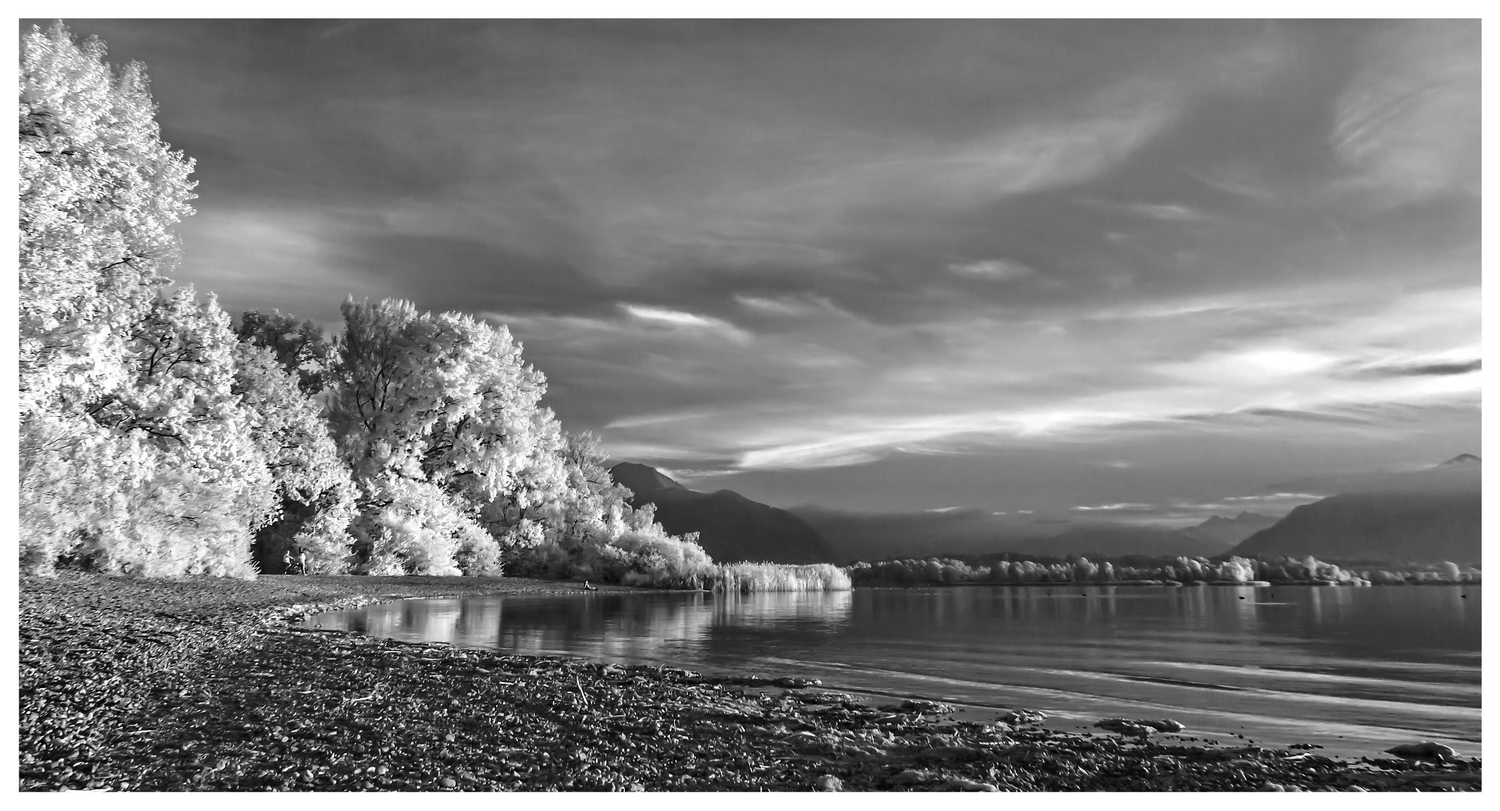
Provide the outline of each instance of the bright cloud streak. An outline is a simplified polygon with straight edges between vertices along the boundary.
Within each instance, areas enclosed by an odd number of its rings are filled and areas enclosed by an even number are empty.
[[[673,326],[693,327],[726,330],[732,330],[733,326],[719,319],[706,317],[684,312],[661,308],[621,303],[620,308],[631,316],[641,320],[662,323]]]
[[[1155,505],[1140,503],[1127,503],[1121,503],[1107,504],[1092,506],[1086,506],[1082,505],[1071,508],[1076,511],[1087,512],[1095,511],[1106,512],[1129,511],[1146,511],[1155,509]]]
[[[990,259],[969,263],[957,263],[948,265],[948,271],[963,276],[969,276],[997,281],[1006,281],[1022,279],[1036,274],[1034,270],[1022,264],[998,259]]]

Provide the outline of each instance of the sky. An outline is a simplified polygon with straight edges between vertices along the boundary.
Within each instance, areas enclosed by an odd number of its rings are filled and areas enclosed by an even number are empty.
[[[216,294],[228,311],[273,307],[335,327],[344,298],[402,296],[431,311],[461,310],[507,326],[549,381],[548,403],[569,430],[598,432],[612,458],[655,465],[697,489],[728,487],[767,503],[871,511],[936,510],[959,506],[1016,514],[1182,521],[1246,509],[1279,514],[1322,493],[1288,492],[1278,484],[1341,471],[1417,468],[1480,449],[1480,27],[1478,21],[281,21],[78,20],[70,28],[105,39],[113,62],[145,62],[165,139],[196,160],[197,213],[180,227],[185,253],[172,278]]]

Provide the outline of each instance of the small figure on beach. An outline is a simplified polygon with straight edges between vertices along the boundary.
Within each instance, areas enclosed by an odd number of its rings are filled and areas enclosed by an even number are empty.
[[[597,591],[597,587],[590,584],[589,580],[585,580],[583,584],[583,589],[587,591]]]
[[[283,559],[283,572],[286,574],[292,574],[292,558],[290,549],[284,550]]]
[[[298,556],[298,566],[300,574],[307,575],[307,553],[305,549],[300,549]]]

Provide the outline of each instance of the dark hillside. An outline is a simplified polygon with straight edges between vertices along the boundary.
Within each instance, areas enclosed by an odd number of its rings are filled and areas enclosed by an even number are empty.
[[[690,490],[651,467],[632,463],[619,463],[609,470],[616,482],[632,489],[631,505],[635,508],[650,502],[656,506],[656,520],[671,534],[699,532],[699,542],[716,562],[757,561],[791,564],[834,562],[834,554],[820,534],[800,518],[786,511],[757,502],[727,489],[706,493]]]

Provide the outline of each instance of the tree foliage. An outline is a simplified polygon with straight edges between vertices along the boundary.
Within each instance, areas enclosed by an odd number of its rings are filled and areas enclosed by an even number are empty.
[[[161,139],[143,65],[133,63],[116,73],[105,60],[105,45],[94,37],[79,44],[60,22],[46,31],[34,28],[20,42],[19,303],[20,408],[22,416],[63,403],[92,399],[122,384],[127,373],[127,341],[134,327],[152,306],[156,289],[167,281],[159,273],[175,259],[179,243],[171,227],[192,212],[192,162]]]
[[[541,540],[531,528],[556,478],[547,450],[558,423],[537,403],[545,389],[543,375],[521,362],[520,349],[506,332],[459,313],[419,313],[411,302],[389,299],[376,302],[344,302],[345,331],[339,340],[329,406],[330,423],[342,453],[361,488],[364,507],[356,532],[363,569],[428,574],[453,573],[461,556],[475,574],[498,573],[502,549]]]
[[[334,361],[335,351],[333,344],[327,340],[318,324],[310,320],[299,320],[294,316],[275,310],[269,313],[250,311],[243,313],[237,334],[241,341],[267,349],[283,370],[294,377],[300,390],[308,396],[320,394],[326,387]]]
[[[192,210],[191,162],[161,140],[143,66],[134,63],[117,72],[106,63],[104,45],[95,38],[80,43],[60,24],[23,35],[20,56],[20,291],[19,300],[21,564],[29,571],[47,572],[60,561],[108,571],[156,575],[205,574],[252,576],[250,536],[277,516],[276,483],[260,432],[279,416],[257,412],[236,379],[239,348],[226,315],[212,299],[200,306],[191,288],[172,290],[163,273],[176,258],[179,243],[171,228]],[[272,396],[258,405],[283,412],[287,403]]]
[[[128,334],[125,346],[126,377],[117,385],[74,407],[30,415],[21,423],[22,560],[31,569],[46,571],[60,555],[104,571],[159,575],[204,573],[249,576],[249,534],[275,517],[270,471],[252,436],[253,418],[233,389],[236,345],[226,316],[213,300],[200,307],[191,288],[160,294]]]
[[[262,571],[280,571],[283,553],[293,548],[308,551],[308,571],[323,574],[342,573],[348,569],[351,539],[346,529],[356,515],[355,485],[330,435],[319,406],[300,387],[305,379],[295,378],[266,347],[242,342],[236,346],[234,391],[248,415],[250,435],[270,474],[279,514],[256,533],[254,555]]]

